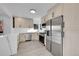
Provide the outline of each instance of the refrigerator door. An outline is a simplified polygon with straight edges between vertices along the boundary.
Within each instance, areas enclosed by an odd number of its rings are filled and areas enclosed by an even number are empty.
[[[63,54],[63,39],[62,35],[63,29],[62,24],[63,26],[63,18],[64,17],[60,16],[58,17],[57,17],[53,19],[52,20],[52,27],[51,25],[52,33],[52,37],[51,35],[52,40],[52,44],[51,47],[52,45],[51,51],[53,55],[58,56],[62,56]]]
[[[50,21],[49,19],[46,23],[46,47],[49,52],[51,50],[51,46],[49,45],[51,45],[51,41],[50,30]]]
[[[48,51],[51,51],[51,45],[50,47],[51,42],[51,38],[52,37],[48,36],[46,38],[46,47]]]

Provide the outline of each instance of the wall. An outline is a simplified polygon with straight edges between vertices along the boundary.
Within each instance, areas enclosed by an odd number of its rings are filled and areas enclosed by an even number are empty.
[[[32,40],[39,40],[39,34],[37,33],[32,33]]]
[[[79,42],[79,4],[64,4],[64,18],[65,26],[64,30],[65,34],[64,41],[64,48],[63,46],[64,50],[64,55],[78,55],[79,57],[79,46],[78,48]]]
[[[8,40],[6,40],[7,36],[5,35],[6,36],[1,37],[3,36],[0,36],[0,56],[6,56],[11,55],[11,51],[9,47]]]
[[[13,23],[12,19],[12,15],[11,14],[3,4],[0,4],[0,9],[1,9],[0,11],[0,15],[2,19],[4,24],[3,23],[4,28],[3,26],[4,30],[4,37],[6,35],[7,36],[6,40],[6,44],[8,39],[9,49],[11,50],[9,54],[12,55],[13,55],[17,53],[17,39],[16,34],[18,33],[13,33],[13,27],[12,29],[13,24],[12,21]],[[4,52],[3,50],[2,52]],[[5,45],[5,44],[4,43],[4,45]],[[8,53],[7,52],[7,54],[8,54]]]

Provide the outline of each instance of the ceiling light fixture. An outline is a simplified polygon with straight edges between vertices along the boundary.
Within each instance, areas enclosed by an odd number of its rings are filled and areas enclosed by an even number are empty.
[[[36,12],[36,10],[34,9],[30,9],[30,13],[35,14]]]

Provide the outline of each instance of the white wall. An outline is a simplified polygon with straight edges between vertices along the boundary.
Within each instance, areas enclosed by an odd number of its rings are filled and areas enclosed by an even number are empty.
[[[0,56],[6,56],[11,55],[11,51],[9,47],[8,40],[6,39],[7,37],[7,35],[3,36],[0,36]]]
[[[3,23],[4,27],[4,34],[8,34],[11,33],[12,27],[12,19],[11,18],[7,16],[3,16],[3,20],[4,24]]]
[[[62,48],[64,48],[63,52],[64,50],[64,55],[77,56],[79,56],[79,45],[78,47],[79,43],[79,3],[77,4],[73,4],[75,3],[71,4],[64,4],[64,18],[65,26],[64,30],[65,34],[64,39],[63,45],[64,43],[64,47]]]
[[[4,35],[7,35],[7,37],[6,40],[8,40],[9,43],[8,43],[9,44],[9,48],[11,50],[10,53],[6,53],[7,55],[10,54],[10,55],[13,55],[17,53],[17,37],[16,36],[17,33],[13,33],[13,30],[12,29],[14,29],[12,28],[13,23],[12,23],[12,16],[9,11],[6,9],[6,7],[4,7],[2,4],[0,4],[0,8],[1,10],[0,10],[0,16],[3,21],[4,24],[3,25],[4,27],[3,28],[4,28]],[[6,41],[6,43],[4,43],[4,46],[8,42]],[[4,52],[4,51],[1,51]],[[3,50],[5,50],[3,49]],[[2,12],[2,13],[1,13]],[[5,48],[6,49],[6,48]]]
[[[2,19],[4,24],[3,23],[4,28],[3,26],[4,31],[4,35],[7,35],[8,38],[5,39],[9,41],[8,44],[10,45],[9,48],[10,50],[11,48],[10,54],[13,55],[17,53],[17,33],[14,33],[12,29],[13,29],[12,26],[13,22],[12,24],[12,17],[10,17],[7,15],[2,15]],[[6,40],[6,42],[7,42],[7,41]]]

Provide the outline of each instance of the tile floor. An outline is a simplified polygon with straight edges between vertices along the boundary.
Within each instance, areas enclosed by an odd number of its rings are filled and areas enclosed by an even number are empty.
[[[17,56],[52,56],[52,54],[44,47],[46,46],[42,46],[44,45],[40,42],[38,41],[30,41],[26,42],[20,43],[18,51]]]

